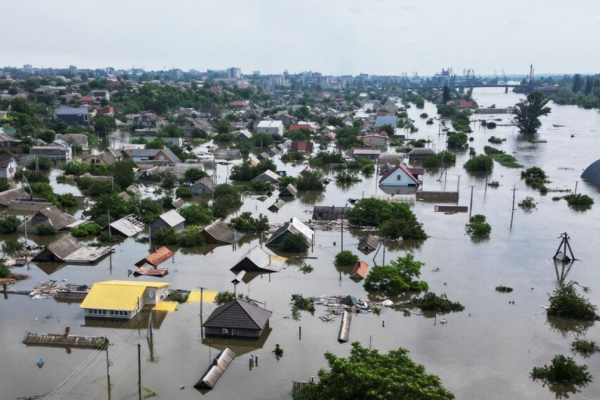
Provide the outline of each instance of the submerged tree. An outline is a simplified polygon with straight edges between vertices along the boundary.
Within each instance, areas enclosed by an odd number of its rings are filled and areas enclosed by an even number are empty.
[[[363,347],[356,341],[352,346],[350,355],[347,359],[339,358],[328,351],[325,356],[331,371],[320,370],[318,374],[320,383],[306,385],[294,398],[298,400],[333,400],[360,399],[365,400],[398,399],[444,400],[455,399],[454,395],[443,387],[438,376],[427,374],[423,365],[415,364],[408,356],[408,351],[404,349],[392,350],[386,354],[381,354],[376,350],[370,350]]]
[[[544,94],[538,91],[534,91],[528,95],[526,100],[522,100],[514,106],[514,114],[515,116],[513,120],[514,125],[518,127],[521,132],[526,133],[535,133],[541,125],[539,118],[547,115],[551,112],[551,108],[546,106],[549,100]]]

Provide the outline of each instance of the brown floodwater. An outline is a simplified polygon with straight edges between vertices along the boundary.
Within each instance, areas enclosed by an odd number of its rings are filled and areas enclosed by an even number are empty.
[[[430,290],[464,304],[466,311],[446,315],[447,325],[429,316],[411,315],[385,308],[380,316],[363,313],[352,320],[350,339],[384,352],[403,346],[413,359],[441,378],[443,385],[460,399],[553,399],[556,393],[529,378],[532,367],[548,364],[555,354],[571,355],[578,362],[587,364],[592,375],[600,380],[600,355],[584,358],[570,352],[571,343],[577,334],[600,343],[599,326],[578,326],[563,320],[548,320],[543,307],[560,279],[591,287],[587,295],[594,304],[600,304],[599,267],[600,189],[580,179],[581,172],[600,156],[600,114],[596,111],[552,104],[552,113],[544,119],[538,136],[548,143],[529,143],[510,125],[487,130],[475,124],[472,145],[481,153],[491,135],[508,139],[499,146],[526,167],[541,166],[551,178],[550,188],[573,189],[578,180],[578,192],[590,195],[597,203],[586,212],[570,210],[565,201],[552,201],[553,193],[543,196],[525,185],[518,170],[496,165],[489,179],[500,181],[499,189],[485,188],[485,177],[469,174],[462,167],[469,154],[460,153],[456,164],[439,183],[440,170],[426,173],[424,190],[460,190],[460,205],[468,205],[473,185],[473,214],[485,214],[493,229],[489,240],[473,243],[463,232],[469,213],[447,214],[434,212],[434,204],[417,202],[412,208],[431,238],[419,243],[388,243],[385,256],[387,261],[411,251],[424,265],[421,278],[429,282]],[[292,380],[308,380],[327,365],[323,356],[326,351],[346,357],[351,345],[337,343],[339,320],[329,324],[318,319],[325,309],[318,305],[314,317],[304,311],[300,322],[290,319],[290,296],[297,292],[305,296],[352,295],[367,300],[367,291],[350,279],[348,269],[334,267],[333,260],[341,245],[340,231],[317,231],[314,251],[308,251],[314,271],[304,275],[295,263],[275,274],[258,276],[236,288],[273,311],[269,329],[258,342],[201,338],[199,303],[180,305],[177,310],[159,318],[150,347],[144,322],[129,327],[86,322],[78,304],[59,303],[53,300],[34,300],[22,295],[5,295],[0,302],[1,399],[47,394],[67,380],[64,399],[108,399],[105,355],[88,350],[24,346],[21,341],[25,332],[62,333],[68,325],[73,335],[106,335],[113,344],[109,349],[112,399],[137,399],[137,343],[142,348],[142,385],[169,399],[272,399],[291,398]],[[183,289],[233,290],[231,267],[244,253],[260,243],[259,237],[247,238],[237,245],[177,251],[174,259],[166,262],[170,272],[163,280]],[[148,253],[148,246],[129,239],[117,245],[114,254],[93,266],[69,265],[34,265],[15,269],[32,277],[14,286],[18,289],[29,289],[50,278],[84,285],[108,279],[128,279],[127,270]],[[332,182],[323,194],[307,193],[288,203],[276,215],[266,209],[276,200],[272,197],[263,202],[248,197],[240,210],[266,214],[272,223],[281,223],[293,217],[308,221],[313,205],[345,205],[347,199],[382,194],[375,177],[363,178],[362,182],[343,189]],[[200,393],[193,387],[217,352],[228,346],[239,355],[211,392]],[[416,138],[430,138],[437,149],[445,148],[445,136],[438,136],[438,124],[426,125],[419,113],[435,114],[435,107],[428,102],[423,111],[411,107],[409,114],[420,128]],[[474,97],[481,105],[503,107],[515,104],[522,96],[497,89],[475,89]],[[561,232],[568,232],[577,261],[568,272],[552,260]],[[530,213],[516,209],[511,231],[512,187],[516,185],[517,202],[530,195],[539,205]],[[375,252],[366,256],[355,249],[362,232],[344,231],[344,249],[351,250],[372,266]],[[600,385],[593,383],[572,398],[599,399]],[[297,174],[303,167],[277,163],[290,174]],[[500,284],[514,288],[511,294],[499,294],[493,289]],[[251,353],[259,357],[258,366],[250,369],[247,361]],[[217,166],[218,182],[225,182],[226,166]],[[272,352],[279,343],[285,355],[278,361]],[[215,304],[204,304],[204,319],[215,309]],[[497,115],[499,125],[508,122],[507,115]],[[29,235],[29,239],[42,244],[46,239]],[[46,364],[40,369],[35,363],[41,356]],[[68,191],[73,188],[63,184],[59,191]],[[382,263],[383,252],[377,253],[377,262]]]

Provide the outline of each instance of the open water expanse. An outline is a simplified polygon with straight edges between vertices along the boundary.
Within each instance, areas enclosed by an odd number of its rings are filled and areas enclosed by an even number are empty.
[[[473,185],[473,214],[485,214],[493,229],[489,241],[474,243],[463,232],[469,213],[446,214],[434,212],[434,203],[417,202],[412,208],[430,238],[421,243],[388,243],[386,261],[410,252],[424,264],[421,278],[429,283],[430,290],[466,306],[463,312],[446,315],[447,325],[435,324],[435,319],[385,308],[380,316],[364,313],[353,318],[349,343],[338,344],[339,319],[329,324],[318,319],[326,310],[318,305],[314,317],[304,311],[300,322],[291,319],[290,295],[297,292],[305,296],[350,295],[365,299],[369,296],[360,284],[349,279],[349,269],[336,268],[333,261],[340,248],[340,231],[317,231],[314,252],[308,251],[314,271],[305,275],[290,263],[281,272],[239,284],[236,290],[264,303],[273,312],[269,329],[260,341],[202,340],[198,303],[184,304],[157,323],[152,349],[146,338],[146,327],[88,326],[78,305],[14,295],[3,296],[0,302],[0,399],[47,394],[67,379],[72,384],[63,399],[137,399],[137,344],[142,344],[142,384],[166,399],[291,399],[292,380],[307,380],[327,365],[323,355],[327,351],[346,358],[353,340],[384,352],[401,347],[408,349],[413,360],[441,378],[443,385],[460,399],[554,399],[556,394],[528,377],[533,367],[548,364],[555,354],[565,354],[588,366],[595,381],[570,398],[600,399],[600,354],[585,359],[570,350],[574,334],[568,321],[549,321],[542,307],[558,284],[553,256],[560,242],[559,233],[568,232],[577,259],[564,282],[572,280],[592,289],[586,296],[600,306],[600,189],[580,179],[581,172],[600,156],[600,114],[596,111],[552,104],[552,113],[544,119],[537,137],[548,143],[529,143],[510,125],[488,130],[475,125],[470,144],[481,154],[491,135],[507,139],[497,147],[516,157],[525,167],[540,166],[549,176],[548,188],[573,189],[578,180],[578,192],[590,195],[596,203],[588,212],[570,210],[565,200],[553,201],[554,192],[543,196],[526,186],[520,178],[521,169],[509,169],[496,164],[489,180],[499,180],[500,188],[485,188],[485,177],[468,174],[463,167],[469,151],[460,152],[456,164],[439,183],[440,171],[429,171],[424,178],[424,190],[460,191],[460,205],[468,205]],[[231,267],[260,240],[247,238],[237,245],[177,251],[174,260],[166,262],[171,273],[162,279],[174,288],[193,289],[199,286],[218,291],[233,290]],[[128,279],[127,270],[148,254],[148,246],[129,239],[115,247],[115,253],[94,266],[45,265],[15,268],[15,272],[29,273],[32,278],[13,287],[28,290],[48,279],[62,279],[82,285],[109,279]],[[275,198],[260,202],[250,197],[239,211],[267,214],[271,223],[281,223],[293,217],[308,221],[313,205],[344,205],[348,199],[382,193],[374,176],[343,190],[332,181],[322,194],[306,193],[286,205],[277,215],[267,210]],[[106,354],[87,350],[24,346],[21,341],[25,332],[62,333],[68,325],[74,335],[107,336],[113,344],[109,349],[111,368],[111,398],[107,393]],[[209,366],[209,356],[228,346],[238,355],[212,391],[202,394],[192,387]],[[419,116],[423,111],[435,117],[435,106],[427,102],[424,110],[409,108],[409,115],[420,129],[415,138],[430,138],[437,151],[445,147],[446,136],[438,136],[438,122],[429,126]],[[481,106],[510,107],[524,96],[497,89],[475,89],[474,97]],[[530,195],[539,204],[534,212],[515,211],[513,230],[509,230],[514,184],[517,202]],[[366,256],[355,248],[363,232],[344,232],[344,249],[351,250],[372,266],[374,253]],[[586,330],[584,338],[600,342],[599,324]],[[258,368],[248,369],[249,353],[259,356]],[[511,294],[499,294],[493,289],[500,284],[514,288]],[[303,168],[277,163],[293,176]],[[279,362],[272,354],[277,343],[285,350]],[[219,183],[225,182],[226,166],[218,166]],[[217,306],[204,303],[204,319]],[[499,124],[509,124],[509,116],[498,114]],[[35,363],[40,356],[46,361],[41,369]],[[74,189],[61,184],[61,192]],[[299,325],[303,327],[301,341],[298,336]]]

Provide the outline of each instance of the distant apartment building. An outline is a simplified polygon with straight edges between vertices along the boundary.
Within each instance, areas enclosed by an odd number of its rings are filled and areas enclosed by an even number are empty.
[[[260,121],[256,128],[256,133],[263,133],[271,135],[279,134],[277,135],[283,136],[284,130],[284,126],[282,121],[274,121],[264,120]]]
[[[90,123],[89,112],[87,108],[58,108],[54,110],[54,119],[59,119],[63,121],[68,125],[73,125],[77,124],[85,126],[89,126]]]
[[[241,70],[242,69],[233,67],[227,69],[227,77],[231,79],[241,79]]]

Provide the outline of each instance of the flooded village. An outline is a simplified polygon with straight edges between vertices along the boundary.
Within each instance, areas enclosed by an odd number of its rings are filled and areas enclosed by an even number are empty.
[[[600,356],[572,350],[575,341],[600,342],[596,321],[550,315],[552,294],[565,287],[596,305],[600,304],[598,258],[600,185],[599,108],[560,104],[560,88],[571,87],[573,77],[535,77],[532,72],[506,79],[454,75],[445,71],[428,79],[370,76],[324,76],[320,74],[242,75],[238,68],[210,72],[82,70],[4,71],[0,78],[0,162],[2,181],[0,225],[3,266],[0,308],[1,399],[127,399],[157,397],[172,399],[290,399],[319,382],[319,370],[330,370],[325,353],[348,359],[354,342],[383,354],[400,348],[439,380],[447,392],[437,398],[475,399],[564,398],[598,399],[600,385],[546,385],[530,377],[533,368],[550,364],[555,355],[569,356],[599,380]],[[523,134],[515,124],[516,104],[534,101],[531,92],[550,98],[534,132]]]

